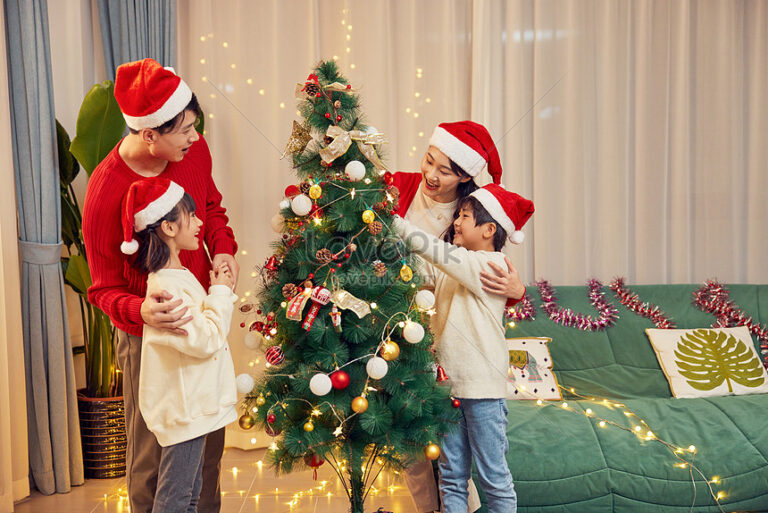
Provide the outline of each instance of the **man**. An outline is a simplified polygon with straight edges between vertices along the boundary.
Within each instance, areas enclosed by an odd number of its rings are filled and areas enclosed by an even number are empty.
[[[138,397],[142,333],[144,324],[186,335],[183,326],[192,318],[185,316],[186,308],[175,311],[182,303],[166,292],[145,300],[147,277],[131,266],[126,255],[122,253],[121,204],[130,184],[143,177],[163,176],[179,184],[193,197],[198,208],[196,214],[203,222],[205,248],[180,253],[182,262],[207,290],[210,270],[226,263],[233,272],[236,284],[239,267],[234,258],[237,246],[217,189],[211,175],[212,162],[207,143],[194,129],[200,111],[197,99],[186,83],[169,68],[164,68],[151,58],[118,66],[115,84],[115,96],[130,131],[96,168],[89,180],[83,214],[83,233],[92,280],[88,293],[89,301],[107,314],[117,329],[117,361],[122,371],[128,441],[127,452],[127,483],[132,513],[147,513],[152,510],[161,451],[156,439],[147,428],[139,410]],[[220,508],[219,474],[224,445],[224,428],[208,435],[205,448],[202,489],[197,510],[202,513],[218,512]]]

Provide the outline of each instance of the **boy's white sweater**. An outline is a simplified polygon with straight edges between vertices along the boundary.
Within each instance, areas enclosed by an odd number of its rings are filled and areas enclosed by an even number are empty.
[[[184,301],[179,308],[189,307],[187,314],[193,319],[182,327],[189,335],[178,335],[146,325],[143,331],[141,365],[139,384],[139,407],[149,430],[154,433],[160,445],[164,447],[192,439],[219,429],[237,419],[236,403],[237,395],[233,362],[226,338],[229,331],[234,301],[238,298],[229,287],[222,285],[211,285],[208,295],[192,273],[186,269],[163,269],[148,275],[147,297],[165,290]]]
[[[442,241],[400,218],[396,218],[394,224],[395,231],[411,245],[412,250],[430,264],[424,273],[429,281],[434,280],[436,303],[436,312],[431,321],[431,328],[435,336],[438,359],[450,379],[453,395],[460,398],[478,399],[505,398],[508,367],[508,354],[503,325],[503,320],[506,298],[484,292],[479,277],[490,261],[504,267],[504,256],[501,252],[472,251]]]

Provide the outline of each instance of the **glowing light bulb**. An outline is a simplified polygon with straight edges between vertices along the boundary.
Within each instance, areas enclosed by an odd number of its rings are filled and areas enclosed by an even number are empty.
[[[599,423],[599,427],[603,428],[606,427],[606,422],[604,421],[600,421]]]

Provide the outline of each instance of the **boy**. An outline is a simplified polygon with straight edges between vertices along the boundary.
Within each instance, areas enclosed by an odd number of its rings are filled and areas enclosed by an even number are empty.
[[[462,416],[458,430],[444,439],[439,465],[441,474],[440,483],[444,513],[464,513],[467,509],[467,486],[473,459],[477,467],[481,486],[486,494],[490,513],[514,513],[517,501],[512,479],[505,457],[508,447],[506,435],[507,409],[505,404],[508,358],[502,320],[505,306],[505,298],[485,292],[476,277],[491,261],[499,265],[504,264],[504,255],[500,252],[507,238],[514,243],[523,242],[521,228],[535,211],[532,202],[495,184],[491,184],[475,191],[459,202],[453,223],[446,236],[453,244],[441,241],[397,217],[394,224],[395,231],[411,244],[412,249],[430,264],[434,279],[436,302],[436,314],[432,319],[438,358],[451,381],[453,395],[459,399]]]

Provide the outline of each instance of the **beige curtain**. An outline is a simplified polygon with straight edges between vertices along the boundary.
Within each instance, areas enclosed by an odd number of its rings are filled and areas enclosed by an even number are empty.
[[[0,124],[4,136],[0,137],[0,178],[4,184],[12,185],[0,188],[0,513],[13,512],[13,503],[29,495],[29,468],[27,446],[27,423],[22,325],[18,246],[18,237],[16,224],[14,176],[11,139],[9,135],[11,127],[7,73],[0,73]],[[4,11],[0,8],[0,69],[7,69]]]
[[[206,129],[214,160],[214,171],[244,254],[238,256],[244,271],[240,293],[257,285],[247,274],[270,255],[268,244],[275,236],[268,225],[285,188],[294,178],[288,162],[278,160],[296,115],[292,94],[296,82],[304,79],[318,59],[335,59],[360,92],[367,121],[388,136],[387,161],[393,169],[416,171],[436,123],[470,118],[487,125],[501,150],[505,185],[533,199],[538,209],[527,229],[527,242],[509,252],[527,282],[544,277],[556,284],[583,284],[588,277],[626,276],[630,283],[698,282],[713,276],[728,282],[768,282],[768,238],[764,234],[768,213],[768,62],[768,5],[761,1],[693,1],[399,0],[339,0],[270,2],[187,0],[178,6],[178,70],[192,86],[207,114]],[[263,365],[263,356],[238,344],[240,330],[233,331],[237,373]],[[252,434],[235,430],[227,439],[234,445],[250,446]]]

